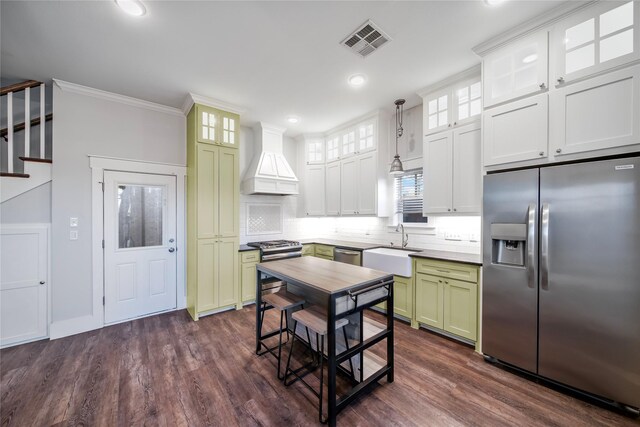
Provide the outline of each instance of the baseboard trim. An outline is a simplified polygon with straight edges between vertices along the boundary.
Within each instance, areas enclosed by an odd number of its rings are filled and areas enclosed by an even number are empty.
[[[50,326],[50,339],[52,340],[62,338],[68,336],[90,331],[102,328],[103,326],[102,322],[97,322],[94,316],[88,315],[75,318],[63,320],[63,321],[52,322]]]

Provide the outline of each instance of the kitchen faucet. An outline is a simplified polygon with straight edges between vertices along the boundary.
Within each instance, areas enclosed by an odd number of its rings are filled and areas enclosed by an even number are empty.
[[[402,234],[402,248],[405,248],[408,244],[408,239],[409,241],[408,234],[405,233],[405,231],[404,227],[402,223],[399,223],[397,226],[395,231],[398,232],[401,230]]]

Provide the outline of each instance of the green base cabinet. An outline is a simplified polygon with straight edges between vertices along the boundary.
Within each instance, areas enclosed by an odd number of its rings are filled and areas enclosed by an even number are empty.
[[[401,316],[408,319],[413,319],[413,282],[412,277],[394,276],[394,314]],[[386,302],[375,306],[386,311]]]
[[[335,247],[326,245],[316,244],[315,247],[315,256],[321,258],[331,260],[335,259],[334,258],[334,248]]]
[[[477,340],[477,308],[478,300],[477,295],[478,291],[476,283],[470,283],[454,280],[445,280],[444,293],[444,330],[451,333],[458,335],[473,341]]]
[[[443,314],[444,304],[444,283],[442,279],[434,276],[423,274],[416,274],[416,320],[421,323],[437,328],[443,329],[444,325],[444,318]]]
[[[478,335],[478,293],[479,267],[474,265],[445,261],[418,258],[414,260],[415,284],[415,322],[433,328],[441,330],[473,342],[477,341]]]
[[[315,256],[315,246],[312,244],[304,244],[302,250],[302,256]]]
[[[249,251],[240,253],[241,265],[240,277],[241,285],[241,303],[246,303],[255,301],[256,296],[255,292],[256,286],[256,266],[259,261],[259,251]]]

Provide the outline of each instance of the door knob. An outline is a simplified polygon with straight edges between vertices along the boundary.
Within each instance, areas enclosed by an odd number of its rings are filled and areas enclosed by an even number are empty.
[[[171,253],[173,253],[175,250],[175,248],[172,247],[167,250]]]
[[[40,281],[39,283],[40,285],[44,285],[45,283],[45,281]]]

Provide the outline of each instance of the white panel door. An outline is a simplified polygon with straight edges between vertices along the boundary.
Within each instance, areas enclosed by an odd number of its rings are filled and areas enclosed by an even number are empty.
[[[634,66],[566,86],[552,92],[550,104],[550,146],[555,156],[636,144],[640,144],[640,66]]]
[[[425,138],[423,151],[424,155],[424,162],[423,175],[424,179],[423,212],[425,215],[437,213],[447,213],[452,211],[452,139],[453,133],[450,131],[432,135]]]
[[[482,181],[481,160],[481,129],[479,123],[475,123],[453,130],[453,212],[481,214],[481,185]]]
[[[3,225],[0,236],[0,347],[46,338],[48,334],[48,230],[47,225],[39,226],[13,226]]]
[[[547,157],[548,135],[548,97],[546,93],[486,110],[483,114],[483,125],[484,165],[488,166],[535,159],[543,159]]]
[[[105,323],[107,324],[175,308],[176,304],[176,181],[174,176],[118,172],[107,171],[104,175],[105,185],[104,199],[105,275]]]
[[[355,158],[349,158],[349,159],[341,161],[341,172],[340,211],[342,215],[352,215],[357,213],[358,205],[358,160]]]
[[[306,215],[311,216],[325,215],[325,165],[310,165],[306,167],[305,178],[305,199]]]
[[[357,156],[358,166],[358,180],[357,189],[358,205],[357,214],[366,215],[372,215],[377,213],[377,157],[375,152]]]
[[[326,169],[326,211],[327,215],[340,215],[341,189],[341,166],[340,162],[334,162],[336,163],[327,164]]]

